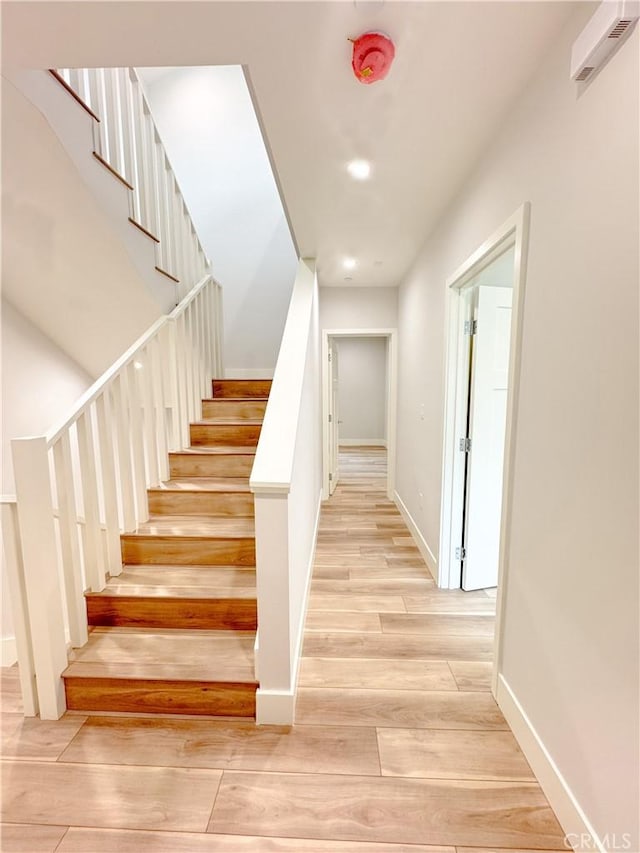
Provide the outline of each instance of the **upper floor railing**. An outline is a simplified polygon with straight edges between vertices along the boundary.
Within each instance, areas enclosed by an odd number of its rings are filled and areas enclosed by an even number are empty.
[[[3,532],[11,582],[15,625],[22,640],[17,644],[26,713],[39,711],[42,718],[56,719],[64,711],[65,703],[61,674],[67,663],[67,636],[71,646],[80,647],[88,640],[84,592],[103,590],[107,576],[121,573],[120,535],[148,519],[147,488],[169,478],[167,451],[189,445],[188,423],[201,417],[201,399],[210,394],[210,378],[223,375],[221,349],[221,287],[209,276],[204,277],[170,314],[162,317],[91,386],[68,415],[45,435],[12,440],[17,515],[10,499],[3,499]]]
[[[140,81],[133,68],[100,68],[96,69],[52,69],[51,73],[68,89],[93,117],[94,155],[130,188],[130,221],[156,242],[156,268],[176,282],[179,297],[184,296],[205,274],[209,267],[209,262],[197,234],[182,193],[155,124]]]

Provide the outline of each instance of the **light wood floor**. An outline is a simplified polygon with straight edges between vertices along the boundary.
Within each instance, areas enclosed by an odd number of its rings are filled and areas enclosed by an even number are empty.
[[[494,851],[564,850],[563,833],[489,691],[495,601],[492,594],[437,590],[396,508],[385,497],[385,454],[383,450],[354,448],[341,455],[341,480],[333,498],[324,506],[307,619],[296,722],[294,728],[256,727],[250,722],[67,715],[57,723],[22,718],[16,668],[2,670],[2,852],[112,853],[118,851],[177,853],[486,853]]]

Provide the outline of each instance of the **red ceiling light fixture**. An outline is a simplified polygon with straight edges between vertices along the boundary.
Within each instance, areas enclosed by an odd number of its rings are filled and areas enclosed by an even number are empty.
[[[370,84],[385,78],[389,71],[395,55],[395,46],[389,37],[377,32],[367,32],[355,39],[349,39],[353,45],[353,51],[352,66],[354,74],[359,81],[364,84]]]

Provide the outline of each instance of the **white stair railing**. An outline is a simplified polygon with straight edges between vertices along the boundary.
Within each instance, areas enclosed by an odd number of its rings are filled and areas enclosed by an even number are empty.
[[[87,621],[84,591],[102,591],[108,577],[121,573],[120,535],[148,519],[147,488],[168,478],[168,452],[188,445],[188,423],[201,417],[201,397],[210,395],[211,378],[222,375],[221,336],[221,287],[208,275],[194,287],[170,315],[161,317],[83,396],[62,423],[43,436],[13,439],[12,444],[16,490],[16,508],[9,502],[3,508],[5,558],[9,561],[15,625],[24,626],[25,638],[17,650],[22,683],[37,685],[37,695],[30,704],[25,696],[25,714],[40,712],[42,719],[57,719],[66,709],[61,674],[67,663],[67,635],[70,645],[77,648],[87,642]]]
[[[207,271],[209,262],[197,234],[183,196],[161,140],[141,84],[134,68],[100,68],[96,69],[57,69],[51,71],[88,109],[93,116],[94,154],[130,188],[130,220],[156,241],[156,268],[176,282],[179,297],[184,296]]]

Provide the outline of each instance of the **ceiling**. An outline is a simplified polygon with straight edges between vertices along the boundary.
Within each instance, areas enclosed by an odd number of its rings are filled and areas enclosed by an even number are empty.
[[[560,29],[580,4],[561,2],[352,2],[204,2],[139,0],[134,2],[2,2],[3,66],[32,67],[158,66],[240,64],[245,66],[300,255],[317,258],[321,285],[395,286],[400,282],[428,234],[461,187],[527,81],[535,74]],[[352,75],[350,38],[370,29],[387,33],[396,43],[396,59],[387,79],[369,86],[361,85]],[[361,183],[350,178],[345,167],[352,158],[367,158],[373,166],[370,180]],[[358,259],[356,269],[346,272],[341,261],[347,256]]]

